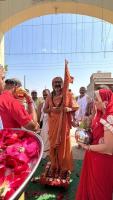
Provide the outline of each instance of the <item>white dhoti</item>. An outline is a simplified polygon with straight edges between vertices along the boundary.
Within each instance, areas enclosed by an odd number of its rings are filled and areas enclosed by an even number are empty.
[[[44,113],[43,114],[43,119],[40,119],[44,122],[43,123],[40,135],[42,138],[44,146],[44,150],[42,158],[46,158],[47,155],[48,157],[49,153],[49,149],[50,147],[49,142],[48,127],[48,114]]]

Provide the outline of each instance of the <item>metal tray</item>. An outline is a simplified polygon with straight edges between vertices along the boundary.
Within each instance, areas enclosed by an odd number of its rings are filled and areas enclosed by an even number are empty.
[[[24,131],[29,135],[30,135],[35,138],[38,142],[40,146],[40,151],[39,155],[37,159],[36,158],[32,160],[31,161],[30,163],[31,171],[25,180],[20,186],[12,195],[10,198],[10,200],[17,200],[21,195],[24,191],[30,180],[38,167],[42,157],[43,151],[43,142],[41,138],[38,134],[37,132],[37,134],[31,131],[27,130],[23,130]],[[19,131],[20,130],[22,131],[22,129],[11,129],[11,130],[15,130]]]

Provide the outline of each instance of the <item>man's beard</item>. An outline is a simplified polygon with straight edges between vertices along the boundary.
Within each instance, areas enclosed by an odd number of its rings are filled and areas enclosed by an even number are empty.
[[[61,89],[61,85],[55,85],[54,88],[55,91],[61,91],[62,87]]]

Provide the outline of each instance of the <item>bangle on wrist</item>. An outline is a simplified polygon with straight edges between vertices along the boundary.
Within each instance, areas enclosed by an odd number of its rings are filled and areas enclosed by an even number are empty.
[[[88,149],[86,150],[90,151],[91,149],[90,143],[88,146]]]

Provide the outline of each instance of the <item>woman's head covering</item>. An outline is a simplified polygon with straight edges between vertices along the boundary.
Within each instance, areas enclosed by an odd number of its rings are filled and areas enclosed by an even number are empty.
[[[105,108],[105,112],[102,116],[100,120],[101,123],[108,129],[112,132],[113,132],[113,94],[111,90],[107,89],[101,89],[100,88],[99,93],[101,100],[104,104]],[[98,99],[98,94],[97,97]]]
[[[100,88],[99,93],[103,102],[106,101],[109,103],[111,99],[112,93],[112,91],[108,89],[101,89]]]

